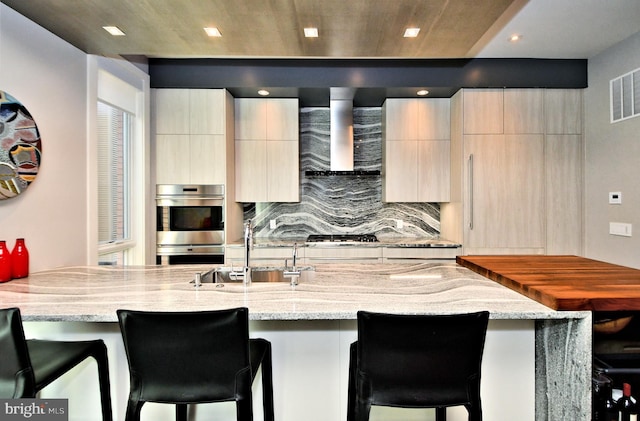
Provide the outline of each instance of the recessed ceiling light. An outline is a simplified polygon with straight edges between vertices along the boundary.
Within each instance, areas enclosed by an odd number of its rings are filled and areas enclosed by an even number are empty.
[[[270,92],[269,91],[264,89],[260,89],[259,91],[258,89],[258,94],[262,96],[266,96],[270,95]]]
[[[205,27],[204,30],[209,37],[221,37],[222,35],[217,27]]]
[[[115,36],[125,36],[125,33],[117,27],[115,26],[103,26],[103,30],[104,29],[112,35]]]
[[[305,37],[319,37],[318,28],[312,27],[307,27],[309,28],[304,28],[304,33]]]
[[[425,96],[429,94],[429,92],[430,91],[422,89],[424,90],[421,90],[417,91],[417,95],[421,96]]]
[[[404,37],[417,37],[420,30],[420,28],[407,28],[404,33]]]
[[[521,40],[523,38],[522,35],[518,34],[514,34],[510,36],[509,39],[510,42],[517,42]]]

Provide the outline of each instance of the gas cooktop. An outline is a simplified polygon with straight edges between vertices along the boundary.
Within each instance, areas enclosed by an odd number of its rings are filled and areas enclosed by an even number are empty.
[[[336,234],[332,235],[328,234],[317,234],[313,235],[309,235],[307,238],[307,242],[379,242],[374,234]]]

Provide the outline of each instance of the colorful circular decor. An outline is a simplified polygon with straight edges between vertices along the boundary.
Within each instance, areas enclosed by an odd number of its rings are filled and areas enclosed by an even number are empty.
[[[0,200],[11,198],[16,196],[23,192],[37,176],[41,161],[42,146],[38,129],[31,115],[21,103],[4,91],[0,91]]]

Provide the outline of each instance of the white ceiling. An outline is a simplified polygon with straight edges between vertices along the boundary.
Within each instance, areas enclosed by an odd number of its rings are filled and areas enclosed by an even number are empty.
[[[486,46],[477,46],[476,58],[576,58],[580,59],[591,58],[611,46],[640,31],[640,0],[529,0],[519,12],[500,30],[495,34],[489,34],[490,40],[482,40],[478,43],[486,42]],[[524,37],[516,44],[509,42],[508,38],[513,34],[520,34]]]

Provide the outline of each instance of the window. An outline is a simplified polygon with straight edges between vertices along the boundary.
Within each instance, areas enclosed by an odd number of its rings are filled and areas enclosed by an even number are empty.
[[[640,115],[640,68],[610,81],[611,109],[611,123],[616,122]]]
[[[102,102],[98,102],[97,111],[98,143],[98,238],[99,242],[98,251],[100,264],[127,264],[127,255],[126,251],[136,245],[131,236],[131,229],[130,196],[131,188],[130,165],[132,126],[133,116],[129,113]]]

